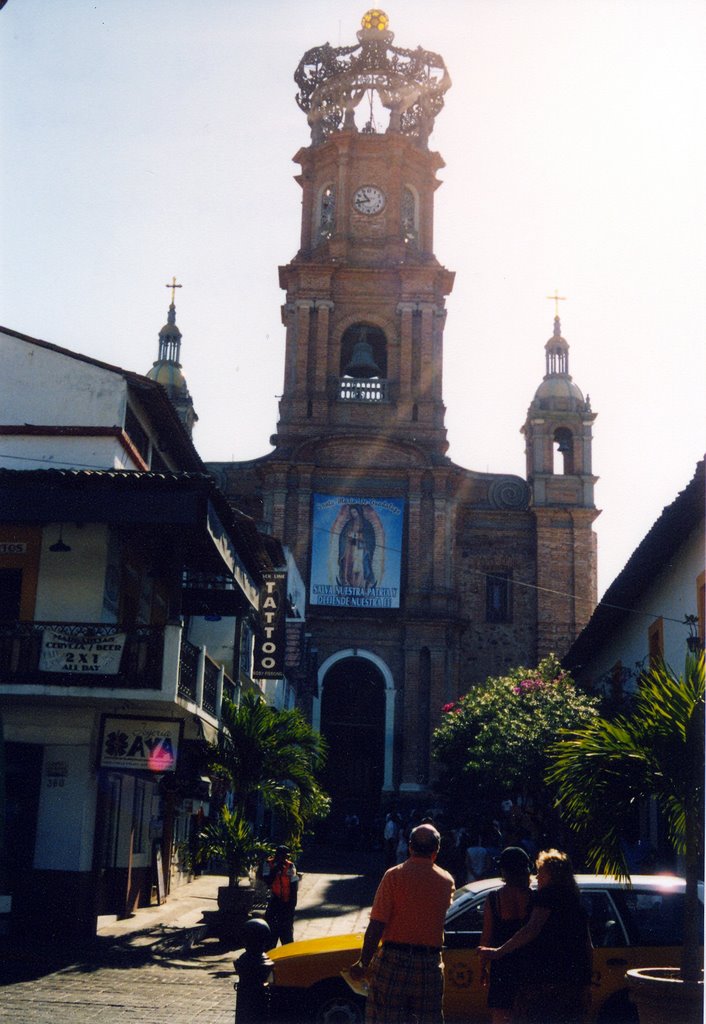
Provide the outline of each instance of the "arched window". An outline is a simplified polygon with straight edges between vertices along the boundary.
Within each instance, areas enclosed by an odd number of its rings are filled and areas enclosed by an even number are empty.
[[[416,193],[409,185],[403,188],[401,203],[401,218],[402,232],[405,242],[416,241],[418,234],[418,205]]]
[[[323,240],[331,237],[334,231],[335,225],[336,199],[336,191],[334,183],[328,183],[322,190],[319,205],[318,233],[319,239]]]

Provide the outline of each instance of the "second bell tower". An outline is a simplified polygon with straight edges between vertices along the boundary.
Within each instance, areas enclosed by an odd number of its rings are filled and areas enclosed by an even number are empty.
[[[396,48],[383,11],[370,11],[358,33],[359,46],[334,49],[327,44],[307,51],[297,70],[298,104],[308,115],[312,143],[293,158],[301,165],[302,208],[301,247],[293,261],[280,269],[280,282],[287,295],[282,317],[287,330],[284,389],[277,432],[271,440],[278,450],[289,450],[304,438],[359,435],[411,442],[432,454],[443,455],[447,448],[442,397],[442,357],[445,298],[453,286],[453,274],[441,267],[433,253],[433,199],[442,158],[428,148],[428,137],[451,80],[441,57],[420,49],[413,51]]]

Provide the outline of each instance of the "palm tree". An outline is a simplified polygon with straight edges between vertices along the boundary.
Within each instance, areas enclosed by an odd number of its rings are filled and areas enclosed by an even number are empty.
[[[229,887],[237,887],[239,878],[244,877],[250,870],[265,854],[269,853],[269,845],[258,840],[251,825],[238,810],[230,810],[227,806],[223,806],[216,820],[207,824],[198,835],[196,857],[197,863],[214,857],[225,864]]]
[[[246,692],[238,705],[225,697],[222,709],[223,729],[216,743],[209,747],[211,769],[227,781],[233,794],[233,809],[245,820],[255,797],[261,794],[265,807],[280,814],[287,830],[289,842],[298,842],[306,822],[319,815],[327,800],[316,778],[325,760],[325,742],[322,736],[313,730],[297,709],[279,710],[269,705],[255,692]]]
[[[698,981],[700,969],[697,884],[703,868],[704,800],[704,653],[687,656],[684,674],[679,677],[663,662],[654,666],[641,677],[632,714],[611,720],[600,718],[580,730],[567,731],[564,737],[549,749],[551,763],[546,778],[556,789],[556,802],[564,820],[573,828],[588,835],[588,861],[596,870],[625,877],[629,874],[621,842],[621,829],[636,801],[653,797],[664,815],[668,837],[676,853],[684,856],[686,884],[683,958],[680,975],[683,981]]]

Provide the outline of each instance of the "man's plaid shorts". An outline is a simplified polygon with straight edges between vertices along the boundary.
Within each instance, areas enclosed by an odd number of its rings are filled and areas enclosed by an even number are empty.
[[[370,990],[366,1003],[366,1024],[443,1024],[443,1001],[444,979],[441,953],[410,949],[404,951],[383,946],[372,961],[370,971]]]

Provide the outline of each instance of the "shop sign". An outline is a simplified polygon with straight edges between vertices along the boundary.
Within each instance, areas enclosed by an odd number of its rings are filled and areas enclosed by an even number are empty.
[[[115,675],[119,673],[121,660],[126,638],[126,633],[116,633],[108,635],[85,634],[75,635],[57,629],[45,628],[43,632],[39,664],[39,670],[45,672]]]
[[[99,763],[100,767],[151,771],[155,773],[175,772],[183,723],[179,720],[104,716],[102,728]]]
[[[24,542],[0,542],[0,555],[23,555],[27,553],[27,544]]]
[[[287,572],[282,570],[263,573],[264,584],[261,591],[259,613],[260,625],[255,634],[253,665],[253,678],[262,678],[267,679],[280,678],[284,675],[286,635]]]
[[[300,621],[286,621],[286,644],[285,667],[289,669],[299,669],[302,665],[302,661],[304,653],[304,636],[305,624]]]

